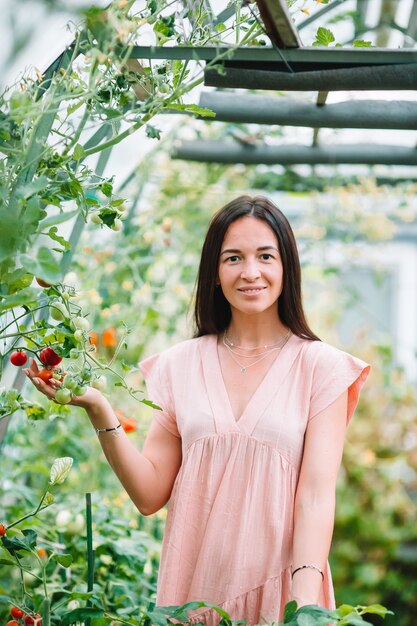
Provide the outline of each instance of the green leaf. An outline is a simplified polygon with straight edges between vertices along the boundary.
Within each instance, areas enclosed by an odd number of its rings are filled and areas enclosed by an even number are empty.
[[[297,616],[297,625],[300,626],[315,626],[316,622],[316,619],[311,615],[305,614],[301,614]]]
[[[89,618],[100,618],[104,616],[104,610],[95,608],[86,607],[75,609],[69,612],[64,615],[61,621],[61,626],[68,626],[71,624],[78,622],[82,622]]]
[[[220,33],[220,32],[224,32],[222,31],[226,30],[226,25],[223,23],[219,23],[215,26],[215,30]]]
[[[56,241],[62,245],[64,249],[61,251],[63,252],[70,249],[71,248],[71,244],[61,236],[56,234],[58,230],[56,226],[54,226],[49,229],[48,233],[47,233],[49,237],[55,241]]]
[[[155,127],[147,123],[146,128],[146,133],[147,137],[151,138],[155,138],[159,140],[160,140],[161,136],[161,131]]]
[[[50,471],[50,484],[62,484],[67,477],[71,469],[73,462],[73,457],[63,457],[55,459]]]
[[[9,559],[1,558],[0,559],[0,565],[16,566],[16,562]]]
[[[335,41],[335,38],[332,32],[328,29],[323,27],[319,27],[316,33],[316,38],[314,42],[313,41],[313,46],[327,46],[331,43]]]
[[[81,159],[85,156],[85,152],[84,147],[77,143],[74,149],[73,154],[72,156],[73,160],[77,161]]]
[[[5,288],[7,285],[8,294],[12,294],[25,288],[29,287],[32,283],[33,277],[32,273],[28,273],[25,269],[19,268],[8,274],[2,276],[2,283]]]
[[[353,42],[353,47],[374,47],[371,41],[367,41],[359,39],[355,39]]]
[[[46,412],[43,406],[37,403],[31,403],[24,407],[25,412],[29,420],[34,421],[42,420],[46,418]]]
[[[289,602],[285,605],[284,612],[284,624],[290,621],[293,617],[297,609],[297,602],[294,600]]]
[[[27,254],[21,254],[20,261],[23,267],[32,273],[49,283],[54,284],[61,282],[63,278],[59,262],[53,255],[49,249],[45,247],[38,248],[37,258]]]
[[[72,555],[70,554],[54,554],[52,559],[61,565],[66,568],[70,566],[72,564],[73,560]]]
[[[56,215],[52,215],[46,218],[40,222],[38,228],[38,232],[42,232],[47,228],[54,225],[62,223],[68,221],[78,214],[78,209],[74,209],[76,210],[66,212],[62,212]]]
[[[42,191],[47,187],[48,183],[48,179],[44,176],[40,176],[39,178],[33,180],[27,184],[21,187],[17,191],[17,195],[23,199],[27,199],[36,194]]]
[[[5,536],[2,539],[3,546],[13,555],[17,553],[22,550],[25,551],[30,551],[34,549],[36,545],[37,538],[37,534],[34,530],[30,529],[24,529],[22,532],[24,538],[15,536],[16,537],[9,538]]]
[[[374,604],[366,607],[362,610],[362,614],[375,614],[380,616],[384,618],[387,614],[394,614],[393,612],[389,610],[385,607],[379,604]]]
[[[217,113],[207,108],[203,108],[193,104],[180,104],[170,103],[166,108],[181,111],[185,111],[190,112],[197,116],[208,117],[215,117]]]
[[[353,606],[345,604],[343,604],[338,607],[337,606],[337,611],[340,616],[343,617],[353,612],[355,612],[355,608]]]
[[[163,409],[159,406],[155,404],[151,401],[146,399],[141,399],[140,402],[154,409],[158,410],[162,410]]]
[[[36,303],[39,295],[39,290],[34,288],[27,288],[22,290],[8,296],[0,296],[0,311],[4,311],[17,306],[28,305]]]

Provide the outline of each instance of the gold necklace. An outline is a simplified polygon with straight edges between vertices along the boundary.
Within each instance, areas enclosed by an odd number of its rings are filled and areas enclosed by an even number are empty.
[[[281,351],[285,345],[289,338],[291,333],[290,334],[290,330],[285,337],[284,343],[280,346],[271,349],[267,351],[258,359],[252,363],[248,365],[243,365],[233,356],[233,352],[227,344],[225,344],[230,356],[235,363],[240,367],[240,371],[243,375],[247,369],[260,362],[264,359],[271,353],[278,350]]]
[[[224,331],[223,336],[223,343],[226,347],[249,351],[258,350],[262,348],[267,349],[271,348],[271,349],[276,347],[282,344],[284,345],[291,332],[290,328],[287,334],[277,342],[273,344],[268,345],[264,345],[253,347],[246,347],[237,345],[232,342],[227,336],[227,330]]]
[[[283,337],[277,343],[270,346],[265,346],[266,350],[262,352],[258,352],[257,354],[241,354],[232,348],[227,342],[227,337],[225,337],[225,333],[223,333],[223,344],[226,349],[230,352],[243,359],[254,359],[258,356],[262,356],[269,353],[279,349],[283,345],[284,345],[291,332],[290,329],[287,334]],[[237,346],[240,350],[244,348]],[[247,348],[251,350],[256,348]]]

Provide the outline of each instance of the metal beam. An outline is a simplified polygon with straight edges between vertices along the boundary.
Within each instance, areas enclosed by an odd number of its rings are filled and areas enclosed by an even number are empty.
[[[417,102],[411,101],[389,101],[367,100],[348,101],[320,106],[294,98],[248,94],[236,94],[236,92],[206,92],[201,92],[199,106],[213,110],[217,117],[206,118],[208,120],[226,122],[267,124],[320,128],[360,128],[417,130]]]
[[[291,73],[282,71],[266,70],[257,70],[233,66],[229,63],[225,63],[221,73],[215,68],[205,68],[205,85],[224,88],[303,91],[309,91],[384,90],[415,90],[417,86],[417,63],[406,65],[369,66],[303,71]]]
[[[281,145],[277,146],[257,145],[244,145],[236,143],[205,140],[183,141],[171,154],[172,158],[203,162],[210,162],[230,164],[240,163],[245,164],[280,164],[284,165],[297,164],[375,164],[398,165],[417,165],[417,150],[400,146],[363,144],[322,146],[309,147],[301,145]]]
[[[297,48],[303,45],[289,12],[285,0],[256,0],[260,13],[263,22],[267,33],[272,42],[280,48]]]
[[[322,48],[314,47],[290,48],[279,51],[272,47],[266,47],[252,46],[237,48],[223,46],[219,47],[212,46],[133,46],[129,57],[139,59],[196,60],[211,61],[222,55],[226,58],[241,62],[258,63],[260,67],[265,67],[265,64],[272,63],[274,69],[284,68],[283,57],[294,68],[301,68],[312,64],[316,69],[323,67],[375,65],[406,64],[417,63],[417,49],[408,49],[348,48]]]

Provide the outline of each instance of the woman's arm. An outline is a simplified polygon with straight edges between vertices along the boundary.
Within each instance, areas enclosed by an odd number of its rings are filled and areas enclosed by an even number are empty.
[[[173,485],[181,464],[181,441],[157,422],[153,421],[143,447],[142,454],[135,447],[121,427],[116,431],[98,433],[98,438],[106,458],[135,505],[143,515],[150,515],[164,506],[170,497]],[[98,429],[114,428],[119,422],[108,400],[96,389],[88,388],[84,395],[73,399],[71,403],[85,409],[93,426]],[[60,386],[59,382],[51,380],[50,385],[35,377],[39,370],[33,361],[31,367],[25,371],[35,386],[49,398],[54,399],[56,389]]]
[[[346,421],[348,392],[346,390],[338,399],[309,422],[306,432],[302,462],[295,500],[292,572],[304,565],[313,565],[324,571],[329,553],[333,531],[334,521],[336,480],[342,456]],[[316,569],[304,568],[295,573],[292,583],[292,596],[299,606],[318,603],[322,584],[322,576]]]

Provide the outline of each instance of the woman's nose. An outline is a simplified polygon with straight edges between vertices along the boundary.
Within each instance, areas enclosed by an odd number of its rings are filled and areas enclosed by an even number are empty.
[[[243,278],[250,281],[254,281],[255,280],[259,277],[260,273],[259,268],[256,262],[247,261],[242,271],[241,276]]]

